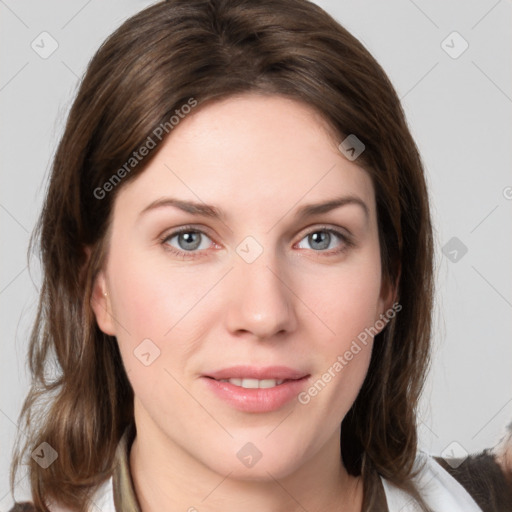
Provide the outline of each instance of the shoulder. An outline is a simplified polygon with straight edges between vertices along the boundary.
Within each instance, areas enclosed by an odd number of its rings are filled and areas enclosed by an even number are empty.
[[[485,450],[479,453],[470,455],[464,459],[447,459],[437,456],[431,458],[456,480],[465,489],[484,512],[499,512],[512,511],[512,479],[502,468],[498,463],[495,455],[489,450]]]
[[[31,502],[25,501],[27,502],[16,502],[12,508],[7,512],[42,512],[42,509],[38,508]],[[67,510],[59,507],[55,505],[49,508],[53,512],[70,512]]]
[[[113,497],[112,486],[112,477],[110,477],[102,484],[97,488],[90,499],[90,503],[87,509],[88,512],[95,512],[99,511],[104,512],[115,512],[116,508]],[[37,508],[32,502],[27,501],[23,502],[16,502],[13,507],[7,512],[43,512],[41,508]],[[69,508],[65,507],[58,503],[47,504],[49,510],[52,512],[72,512]]]
[[[448,510],[452,512],[512,512],[512,484],[492,454],[487,451],[471,455],[464,460],[450,459],[431,455],[421,450],[417,453],[412,481],[416,490],[430,510],[437,512]],[[388,480],[381,477],[389,512],[409,510],[410,504],[415,498]]]
[[[7,512],[38,512],[35,506],[30,502],[21,502],[19,503],[15,503],[13,507]]]

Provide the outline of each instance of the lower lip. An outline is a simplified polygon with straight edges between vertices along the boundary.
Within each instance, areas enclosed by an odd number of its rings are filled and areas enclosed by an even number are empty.
[[[237,409],[246,412],[261,413],[274,411],[279,409],[292,400],[303,390],[309,377],[304,377],[300,379],[287,381],[279,385],[272,388],[265,388],[249,389],[234,385],[228,382],[224,382],[218,381],[212,378],[202,377],[211,391]]]

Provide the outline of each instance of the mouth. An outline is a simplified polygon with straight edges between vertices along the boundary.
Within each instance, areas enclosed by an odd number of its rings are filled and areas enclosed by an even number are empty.
[[[240,378],[218,379],[213,379],[213,377],[206,377],[217,381],[229,383],[235,386],[247,389],[267,389],[276,387],[281,385],[287,382],[296,381],[302,379],[264,379]]]
[[[244,412],[261,413],[278,410],[291,401],[303,390],[310,376],[308,373],[287,367],[259,367],[237,366],[210,373],[202,376],[210,392],[234,408]]]
[[[244,365],[238,365],[210,372],[203,376],[218,380],[235,380],[234,385],[242,385],[237,381],[274,381],[279,382],[289,380],[298,380],[308,375],[308,373],[298,369],[285,366],[270,366],[264,367]]]

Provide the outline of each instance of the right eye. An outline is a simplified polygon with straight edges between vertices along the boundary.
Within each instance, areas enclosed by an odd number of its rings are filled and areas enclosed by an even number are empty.
[[[192,253],[204,250],[209,248],[213,245],[213,241],[203,232],[196,229],[184,228],[167,235],[161,242],[174,251],[175,252],[181,255],[188,253]]]

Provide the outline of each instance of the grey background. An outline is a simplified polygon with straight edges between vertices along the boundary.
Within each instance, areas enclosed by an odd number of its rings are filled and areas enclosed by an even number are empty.
[[[512,228],[512,149],[512,68],[510,28],[511,1],[379,1],[317,1],[360,39],[386,70],[398,92],[427,169],[436,232],[437,282],[433,366],[421,405],[421,447],[434,454],[471,452],[495,445],[512,417],[512,387],[511,382],[512,336]],[[36,258],[30,275],[25,255],[30,234],[38,214],[49,166],[80,76],[97,47],[125,18],[153,2],[122,0],[17,1],[0,0],[0,117],[1,158],[0,219],[2,257],[0,269],[0,306],[2,341],[0,369],[0,512],[8,509],[12,503],[8,490],[8,469],[19,410],[29,383],[25,356],[29,329],[34,317],[40,277]],[[469,43],[468,49],[457,58],[450,57],[440,44],[455,30]],[[45,30],[59,43],[56,51],[45,60],[31,48],[32,41],[42,46],[40,35]],[[454,35],[446,41],[452,54],[463,47]],[[26,479],[21,479],[16,489],[17,500],[26,496]]]

